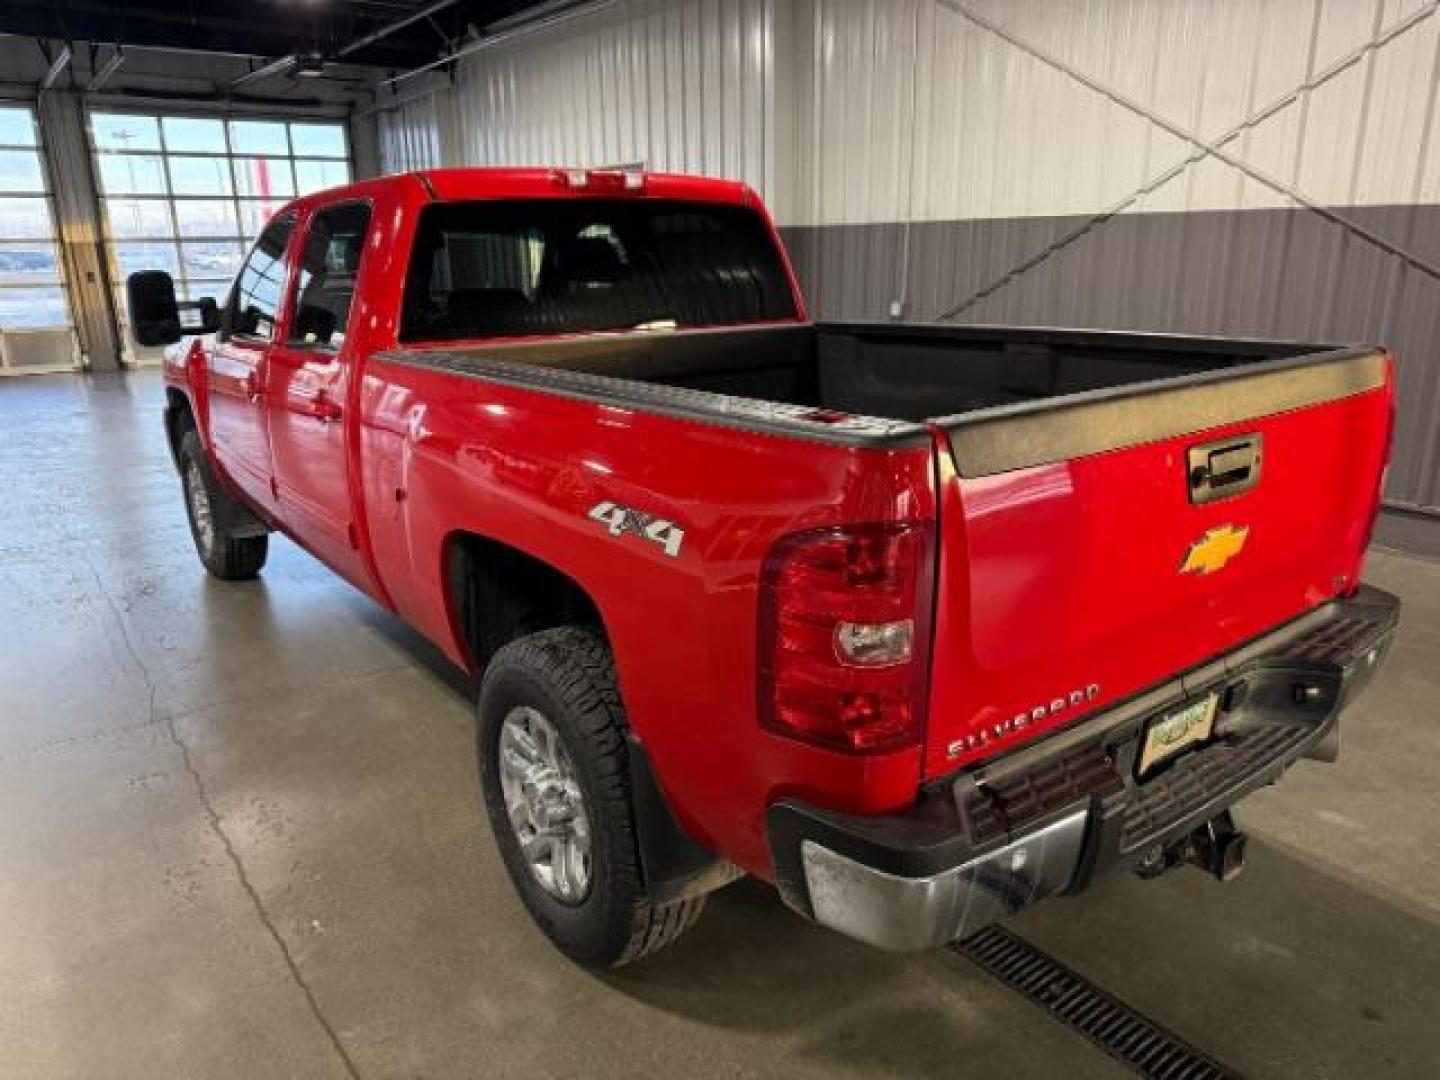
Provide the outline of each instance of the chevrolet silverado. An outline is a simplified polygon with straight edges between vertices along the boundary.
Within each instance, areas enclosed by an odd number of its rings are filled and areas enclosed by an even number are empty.
[[[1032,328],[812,323],[767,211],[746,185],[691,177],[605,170],[462,169],[392,176],[300,198],[275,214],[248,255],[227,299],[178,299],[162,271],[133,275],[128,284],[132,331],[143,344],[191,343],[167,354],[165,424],[200,561],[219,579],[258,574],[272,530],[282,532],[478,676],[478,770],[491,827],[511,880],[540,928],[572,958],[602,966],[629,962],[671,941],[695,922],[708,893],[746,872],[768,880],[805,917],[885,949],[916,950],[956,940],[1049,895],[1077,892],[1107,867],[1153,875],[1188,862],[1228,879],[1244,854],[1229,808],[1302,758],[1334,759],[1340,713],[1377,670],[1397,621],[1397,600],[1359,581],[1380,495],[1392,424],[1391,360],[1380,348]]]

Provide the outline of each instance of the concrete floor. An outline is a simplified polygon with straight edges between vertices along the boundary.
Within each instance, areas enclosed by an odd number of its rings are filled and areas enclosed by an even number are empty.
[[[802,923],[763,886],[746,881],[716,896],[697,930],[674,950],[618,975],[595,975],[565,962],[526,920],[483,828],[472,757],[470,693],[426,644],[282,539],[260,581],[232,586],[207,579],[194,557],[159,424],[160,383],[148,376],[0,380],[0,1070],[0,1077],[219,1077],[686,1076],[1123,1076],[1108,1057],[946,951],[906,959],[882,955]],[[1185,871],[1151,883],[1115,876],[1084,897],[1041,905],[1012,924],[1057,957],[1250,1077],[1440,1077],[1440,722],[1440,565],[1375,553],[1369,578],[1405,597],[1405,623],[1384,673],[1350,723],[1338,766],[1303,765],[1240,812],[1254,839],[1248,873],[1229,887]]]

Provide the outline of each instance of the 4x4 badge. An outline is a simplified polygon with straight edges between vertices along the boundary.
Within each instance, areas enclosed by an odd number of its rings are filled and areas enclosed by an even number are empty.
[[[1221,569],[1243,549],[1250,529],[1227,524],[1209,530],[1190,547],[1180,569],[1181,574],[1207,575]]]
[[[596,504],[588,513],[587,517],[606,526],[610,535],[618,538],[627,531],[659,545],[667,556],[678,557],[684,540],[684,530],[670,521],[653,516],[645,512],[622,506],[607,500]]]

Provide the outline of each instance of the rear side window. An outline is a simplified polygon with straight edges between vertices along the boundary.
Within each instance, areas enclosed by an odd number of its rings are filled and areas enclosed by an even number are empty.
[[[298,345],[338,349],[343,343],[371,215],[369,204],[353,203],[328,208],[315,214],[310,222],[296,283],[297,297],[289,341]]]
[[[682,327],[731,325],[796,317],[795,303],[774,242],[760,215],[745,207],[660,200],[576,199],[495,201],[431,204],[422,210],[407,278],[400,337],[412,342],[670,326]]]

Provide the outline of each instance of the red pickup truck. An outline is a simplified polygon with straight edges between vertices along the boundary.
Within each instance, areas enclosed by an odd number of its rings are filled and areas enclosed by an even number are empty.
[[[1073,892],[1117,864],[1149,874],[1192,862],[1225,879],[1239,868],[1244,844],[1228,808],[1303,757],[1334,759],[1339,712],[1371,678],[1394,633],[1398,601],[1360,583],[1393,423],[1391,360],[1376,348],[1044,329],[812,323],[767,212],[742,183],[607,170],[435,170],[365,182],[296,200],[266,226],[226,299],[179,302],[163,272],[130,279],[131,326],[141,343],[193,342],[166,361],[166,424],[201,561],[218,578],[247,578],[262,569],[270,530],[285,533],[480,678],[478,764],[492,830],[515,886],[540,927],[572,958],[612,966],[650,953],[692,925],[708,893],[744,871],[774,882],[788,905],[818,922],[886,949],[918,949],[953,941],[1050,894]]]

